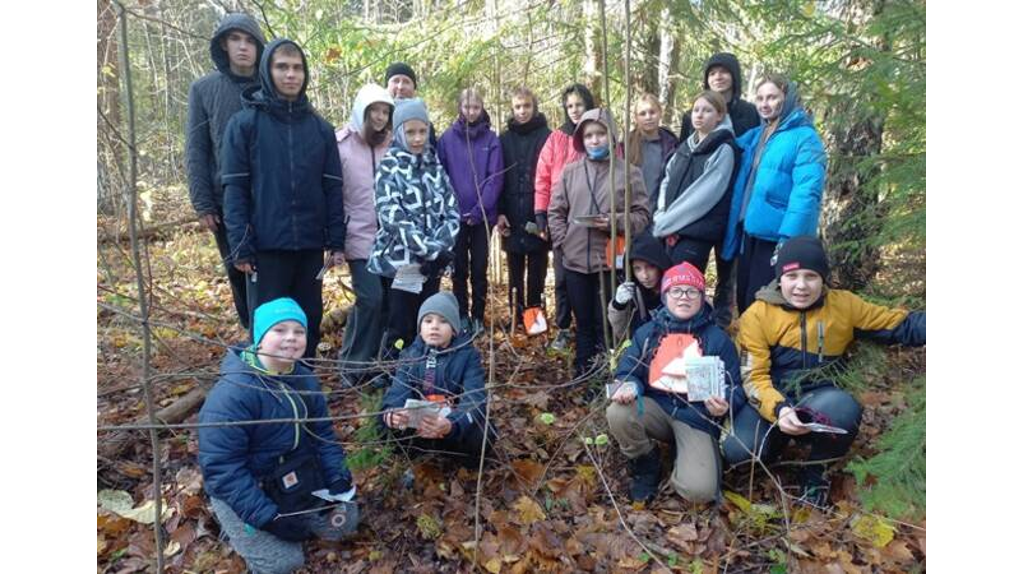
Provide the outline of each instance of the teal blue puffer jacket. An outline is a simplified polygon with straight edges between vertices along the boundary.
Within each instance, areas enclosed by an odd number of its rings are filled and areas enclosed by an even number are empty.
[[[790,84],[780,126],[768,138],[756,173],[752,174],[751,170],[757,147],[764,129],[764,124],[745,133],[736,143],[743,149],[742,160],[735,184],[723,254],[726,259],[733,259],[739,252],[744,233],[766,241],[779,242],[799,235],[816,235],[826,171],[827,159],[823,144],[807,113],[796,105],[796,87]],[[754,178],[742,227],[739,220],[748,180]]]

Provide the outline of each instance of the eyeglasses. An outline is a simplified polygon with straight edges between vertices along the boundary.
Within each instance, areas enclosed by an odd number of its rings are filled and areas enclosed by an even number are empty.
[[[668,296],[674,299],[684,298],[690,300],[694,300],[699,298],[701,294],[699,290],[692,288],[687,288],[680,286],[673,286],[667,292]]]

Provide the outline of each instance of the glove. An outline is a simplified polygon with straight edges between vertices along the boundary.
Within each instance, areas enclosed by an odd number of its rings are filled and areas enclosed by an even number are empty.
[[[351,482],[349,478],[341,478],[332,483],[328,487],[329,495],[339,495],[349,491],[352,487]]]
[[[286,516],[278,515],[273,519],[262,527],[262,529],[283,540],[294,542],[300,542],[312,538],[313,534],[307,520],[299,516]]]
[[[548,229],[548,220],[546,212],[536,212],[535,215],[536,223],[540,233],[542,234],[546,234]]]
[[[615,302],[623,306],[629,303],[634,297],[636,288],[635,283],[627,281],[618,286],[615,296]]]
[[[777,243],[770,260],[770,264],[773,268],[776,265],[779,253],[785,241],[784,239],[779,239],[781,240]]]

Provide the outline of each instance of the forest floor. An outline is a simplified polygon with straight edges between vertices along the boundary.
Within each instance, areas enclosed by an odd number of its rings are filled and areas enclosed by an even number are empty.
[[[571,384],[570,355],[551,355],[546,337],[509,336],[502,327],[508,319],[504,285],[492,285],[489,331],[475,341],[488,367],[493,362],[490,417],[501,436],[481,476],[421,458],[411,463],[399,447],[380,440],[370,417],[345,418],[335,425],[353,465],[362,519],[358,534],[352,541],[333,543],[317,541],[306,544],[307,572],[495,572],[824,572],[829,573],[925,571],[925,531],[923,507],[915,521],[898,521],[864,510],[856,481],[837,464],[833,466],[832,509],[823,512],[795,503],[795,468],[787,465],[730,471],[724,477],[722,505],[694,505],[683,502],[664,481],[661,493],[649,507],[629,504],[625,460],[607,434],[604,399],[583,400],[585,383]],[[192,222],[151,238],[145,254],[152,280],[153,372],[164,376],[153,383],[157,407],[167,406],[200,385],[214,382],[225,345],[241,342],[245,335],[235,320],[230,293],[211,235]],[[136,288],[127,242],[107,242],[101,223],[97,281],[97,425],[130,424],[146,413],[141,387],[141,338],[137,323],[115,309],[137,314]],[[245,572],[243,561],[217,538],[218,527],[207,506],[197,462],[196,432],[187,429],[161,433],[166,566],[169,572]],[[98,457],[98,572],[125,573],[152,570],[155,556],[151,511],[148,525],[109,510],[111,491],[121,491],[122,505],[138,507],[154,500],[151,447],[147,431],[97,434],[101,453],[111,440],[127,440],[114,458]],[[867,457],[878,451],[877,439],[906,407],[905,382],[925,373],[925,351],[868,348],[864,380],[855,391],[865,408],[863,425],[850,457]],[[351,302],[347,274],[334,271],[325,280],[324,358],[334,358],[340,346],[344,310]],[[318,368],[334,416],[373,412],[379,392],[343,386],[335,369],[328,360]],[[401,487],[401,475],[412,463],[417,478],[411,488]]]

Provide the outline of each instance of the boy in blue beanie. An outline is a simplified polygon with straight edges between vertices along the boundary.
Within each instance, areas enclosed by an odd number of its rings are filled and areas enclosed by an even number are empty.
[[[401,353],[401,364],[383,400],[381,422],[401,438],[411,438],[412,450],[442,452],[468,466],[477,464],[483,445],[486,402],[485,377],[479,353],[472,344],[472,335],[460,333],[459,303],[451,292],[440,292],[425,300],[418,313],[419,334],[414,343]],[[424,414],[417,429],[408,429],[412,414],[405,408],[408,399],[434,402],[441,408],[439,415]],[[493,432],[488,444],[493,441]]]
[[[329,419],[329,413],[319,380],[300,360],[306,348],[306,314],[292,298],[278,298],[256,308],[253,321],[254,343],[246,349],[230,348],[221,366],[220,378],[209,394],[199,414],[199,423],[226,423],[255,420],[286,419],[290,422],[227,426],[211,426],[199,428],[199,462],[212,508],[233,549],[241,555],[252,572],[289,572],[304,565],[302,541],[315,537],[334,541],[355,533],[358,523],[358,508],[353,499],[355,491],[343,449]]]

